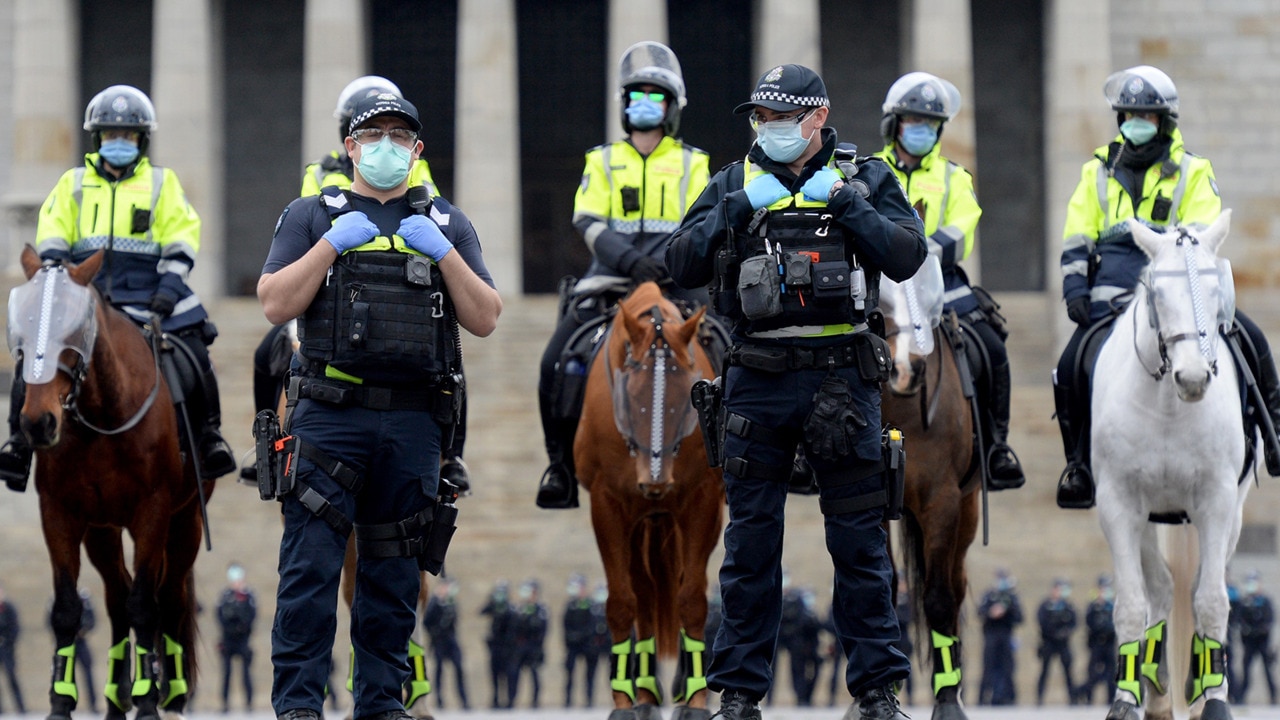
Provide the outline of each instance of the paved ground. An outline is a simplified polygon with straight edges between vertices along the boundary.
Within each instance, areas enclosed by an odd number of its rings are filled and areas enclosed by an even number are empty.
[[[532,504],[535,486],[544,464],[535,406],[536,364],[552,328],[553,298],[509,299],[497,332],[489,339],[464,338],[471,395],[471,423],[467,454],[475,480],[475,494],[461,502],[460,527],[449,556],[449,572],[461,581],[461,632],[472,705],[488,700],[489,684],[483,638],[487,628],[478,612],[495,580],[538,577],[553,619],[543,676],[543,704],[563,700],[562,642],[559,625],[568,575],[579,571],[594,581],[602,577],[586,510],[543,512]],[[1029,473],[1028,487],[991,496],[990,545],[975,544],[967,556],[971,589],[965,608],[968,617],[997,567],[1007,567],[1017,576],[1028,621],[1019,631],[1018,698],[1031,703],[1038,671],[1034,610],[1056,575],[1075,582],[1077,604],[1087,604],[1094,576],[1110,569],[1109,555],[1093,512],[1057,510],[1052,491],[1063,461],[1048,379],[1058,352],[1050,329],[1061,305],[1035,293],[998,295],[1012,326],[1010,345],[1015,381],[1013,443]],[[204,605],[200,654],[202,683],[195,710],[216,709],[221,680],[217,631],[211,615],[229,561],[242,561],[258,597],[260,619],[255,634],[255,710],[267,710],[270,689],[269,630],[274,603],[279,525],[277,506],[259,501],[255,490],[223,480],[209,506],[214,551],[203,553],[197,565],[198,594]],[[37,713],[46,708],[51,641],[43,619],[51,594],[48,565],[40,534],[35,493],[0,493],[0,580],[22,613],[23,633],[18,645],[21,681],[30,708]],[[222,386],[226,433],[237,452],[249,451],[252,413],[250,361],[254,347],[268,327],[253,299],[232,299],[211,308],[223,334],[212,348]],[[789,504],[785,559],[794,583],[815,588],[822,599],[830,587],[830,565],[825,553],[820,514],[811,498],[796,498]],[[1280,516],[1280,490],[1264,477],[1248,503],[1240,567],[1260,567],[1273,595],[1279,587],[1275,519]],[[972,718],[1102,718],[1104,710],[1021,710],[973,710]],[[1280,338],[1280,310],[1265,297],[1241,292],[1240,306],[1249,310],[1273,338]],[[981,639],[971,619],[963,630],[968,693],[976,693],[981,666]],[[783,670],[774,695],[780,709],[765,714],[773,719],[839,717],[839,713],[783,710],[793,699]],[[88,637],[96,656],[96,681],[104,673],[107,633],[100,627]],[[345,619],[340,621],[336,652],[344,670],[347,650]],[[1046,699],[1052,704],[1066,700],[1055,670]],[[82,582],[100,600],[100,583],[86,562]],[[608,713],[570,714],[545,710],[541,717],[604,717]],[[443,691],[450,708],[457,704],[451,675]],[[521,711],[468,717],[537,718]],[[0,704],[11,710],[7,686],[0,682]],[[528,707],[529,690],[521,690],[516,705]],[[1174,641],[1173,657],[1184,656],[1184,642]],[[236,683],[232,707],[244,706]],[[1083,661],[1082,641],[1077,646],[1077,673]],[[1247,717],[1280,717],[1258,711]],[[712,578],[721,556],[712,557]],[[607,683],[598,677],[601,698]]]

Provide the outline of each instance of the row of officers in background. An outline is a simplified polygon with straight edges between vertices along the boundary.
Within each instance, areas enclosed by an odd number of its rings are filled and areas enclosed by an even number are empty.
[[[1113,622],[1114,596],[1111,579],[1104,575],[1098,577],[1093,594],[1081,613],[1071,598],[1072,586],[1068,579],[1056,578],[1036,610],[1036,656],[1039,675],[1036,685],[1036,705],[1044,705],[1052,676],[1060,674],[1067,701],[1071,704],[1111,703],[1115,687],[1117,648]],[[1228,584],[1231,607],[1226,651],[1228,683],[1233,704],[1263,701],[1258,697],[1250,698],[1251,678],[1259,667],[1267,686],[1266,703],[1277,705],[1277,693],[1274,675],[1275,650],[1272,645],[1272,631],[1275,619],[1272,599],[1261,590],[1259,571],[1251,570],[1241,585]],[[978,703],[986,705],[1018,705],[1015,677],[1019,664],[1017,627],[1027,621],[1014,578],[1007,570],[998,570],[995,583],[982,597],[977,611],[983,631],[982,667]],[[1077,664],[1075,651],[1081,646],[1072,639],[1081,637],[1086,660]]]

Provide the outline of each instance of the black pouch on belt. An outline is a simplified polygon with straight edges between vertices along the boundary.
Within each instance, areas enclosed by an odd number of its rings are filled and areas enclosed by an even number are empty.
[[[868,332],[864,332],[857,335],[855,342],[856,357],[860,375],[864,380],[882,383],[888,380],[892,366],[891,351],[887,342],[878,335]]]

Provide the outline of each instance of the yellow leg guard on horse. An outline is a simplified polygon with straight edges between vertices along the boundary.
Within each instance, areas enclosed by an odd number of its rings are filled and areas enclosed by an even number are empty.
[[[1141,667],[1139,660],[1142,650],[1142,641],[1134,641],[1121,644],[1118,649],[1118,657],[1116,685],[1119,690],[1127,691],[1134,696],[1136,705],[1141,706],[1142,702],[1141,681]]]
[[[635,683],[632,677],[631,657],[632,653],[632,642],[629,638],[611,646],[611,652],[614,657],[614,672],[609,685],[613,691],[626,694],[634,704],[636,698],[635,691]]]
[[[108,661],[107,680],[102,694],[114,705],[123,712],[129,711],[132,707],[131,696],[127,693],[122,693],[122,688],[128,688],[131,684],[131,665],[132,659],[130,651],[131,645],[129,639],[125,638],[110,648],[108,652]]]
[[[131,695],[135,698],[148,696],[156,687],[156,670],[155,665],[156,655],[140,645],[135,648],[135,659],[136,675],[132,686]]]
[[[1193,638],[1190,669],[1186,689],[1188,704],[1193,703],[1208,689],[1223,685],[1225,678],[1225,657],[1222,642],[1197,634]]]
[[[661,705],[663,701],[661,688],[656,677],[656,637],[650,637],[646,639],[637,641],[634,646],[634,651],[636,659],[636,670],[634,684],[637,689],[648,690],[654,697],[657,705]]]
[[[164,634],[163,639],[165,646],[165,658],[167,694],[160,706],[167,707],[174,699],[187,693],[189,688],[185,675],[184,654],[184,649],[182,645],[171,638],[168,634]]]
[[[54,660],[52,690],[53,694],[69,697],[73,703],[78,702],[78,693],[75,678],[75,646],[73,644],[56,650]]]
[[[697,692],[707,688],[707,682],[704,671],[706,642],[690,638],[682,628],[680,634],[680,646],[681,650],[678,663],[677,680],[673,689],[673,702],[686,702]]]
[[[349,670],[345,688],[350,692],[354,692],[354,667],[355,663],[354,646],[350,650]]]
[[[935,696],[942,690],[946,688],[960,685],[961,679],[961,672],[959,651],[960,639],[956,636],[947,636],[931,630],[931,639],[934,651],[933,666],[933,691]]]
[[[1162,683],[1160,670],[1162,665],[1165,661],[1166,621],[1162,621],[1145,630],[1145,644],[1141,669],[1142,676],[1148,679],[1159,694],[1165,694],[1167,690]]]
[[[410,708],[421,698],[429,694],[431,690],[431,686],[426,676],[425,650],[423,646],[410,639],[408,649],[408,658],[412,671],[412,675],[408,682],[408,697],[404,703],[406,708]]]

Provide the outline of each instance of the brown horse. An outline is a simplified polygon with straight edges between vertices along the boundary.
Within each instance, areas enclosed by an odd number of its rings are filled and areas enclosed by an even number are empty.
[[[894,368],[881,396],[883,421],[901,429],[906,443],[904,510],[900,531],[906,575],[917,617],[924,617],[932,660],[931,690],[936,697],[932,720],[962,720],[967,717],[959,703],[961,658],[958,636],[959,614],[966,592],[965,558],[978,527],[980,473],[975,469],[974,426],[970,403],[965,395],[957,362],[958,329],[951,314],[936,328],[930,328],[928,319],[913,318],[907,307],[919,308],[921,303],[905,300],[904,287],[882,280],[882,305],[885,311],[886,334],[893,350]],[[917,626],[922,641],[924,629]]]
[[[663,693],[656,677],[656,658],[679,657],[671,700],[680,703],[672,718],[709,718],[704,663],[708,560],[721,534],[724,491],[720,469],[708,467],[706,451],[691,405],[690,390],[695,380],[716,374],[698,338],[705,308],[686,320],[655,283],[644,283],[622,300],[590,368],[574,450],[578,481],[590,493],[591,517],[608,584],[606,611],[615,661],[611,679],[615,708],[611,718],[658,718]]]
[[[138,720],[159,718],[159,708],[180,715],[196,680],[196,605],[193,570],[203,528],[199,492],[208,497],[215,483],[197,484],[194,465],[180,450],[177,414],[151,341],[125,314],[109,306],[90,282],[104,261],[101,250],[79,265],[45,266],[29,245],[20,258],[29,282],[14,293],[23,300],[10,309],[10,337],[17,340],[27,384],[20,428],[36,450],[35,486],[38,492],[43,532],[52,566],[55,598],[50,619],[56,644],[49,720],[68,719],[77,705],[74,647],[81,620],[81,600],[77,590],[82,545],[103,579],[112,640],[106,690],[108,718],[120,718],[135,705]],[[132,574],[126,566],[122,537],[127,529],[134,545]],[[137,647],[130,652],[130,629]],[[136,678],[130,678],[136,660]]]

